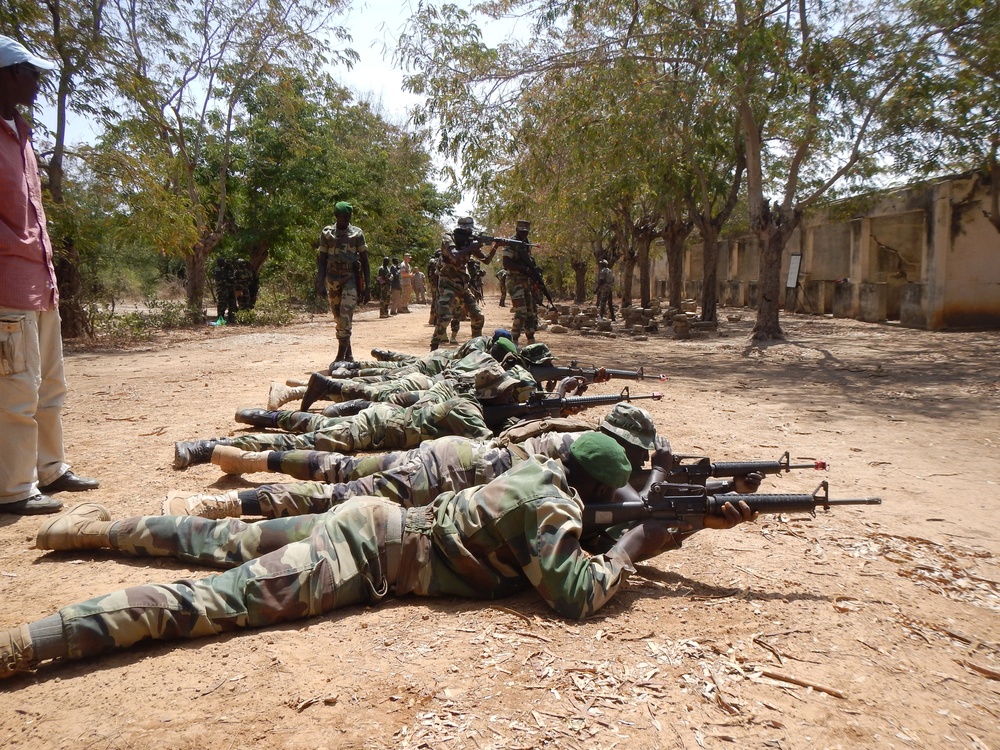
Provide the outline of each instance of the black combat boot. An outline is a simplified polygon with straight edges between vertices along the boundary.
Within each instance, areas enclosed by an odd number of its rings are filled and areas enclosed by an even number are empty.
[[[337,354],[334,361],[344,361],[345,339],[338,339],[338,349]]]
[[[239,423],[260,427],[269,428],[277,427],[277,423],[280,412],[278,411],[255,408],[237,410],[234,420]]]
[[[330,395],[339,395],[342,389],[342,385],[341,381],[325,376],[317,372],[311,374],[304,396],[301,402],[300,411],[306,411],[314,403],[318,400],[325,399]]]
[[[323,409],[322,414],[325,417],[342,417],[355,415],[373,403],[364,399],[354,399],[345,402],[335,403],[329,405]]]
[[[211,439],[181,442],[175,442],[175,455],[173,465],[174,469],[182,469],[192,465],[209,463],[215,446],[220,445],[232,445],[232,440],[228,438]]]
[[[353,357],[351,344],[350,339],[347,339],[345,351],[343,356],[343,360],[347,362],[354,362]]]
[[[430,346],[430,351],[434,351],[438,350],[439,342],[435,340],[432,340]]]
[[[391,361],[393,358],[393,354],[391,351],[373,348],[370,353],[373,358],[380,361]]]

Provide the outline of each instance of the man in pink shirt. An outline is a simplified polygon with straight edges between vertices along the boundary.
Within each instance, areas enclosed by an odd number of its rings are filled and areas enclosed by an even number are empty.
[[[57,288],[52,251],[41,200],[41,185],[28,125],[16,108],[33,106],[42,73],[55,68],[55,63],[35,56],[14,39],[0,35],[0,149],[0,458],[0,512],[27,515],[58,512],[63,505],[47,493],[90,490],[99,486],[96,480],[76,476],[64,461],[61,410],[66,393]]]

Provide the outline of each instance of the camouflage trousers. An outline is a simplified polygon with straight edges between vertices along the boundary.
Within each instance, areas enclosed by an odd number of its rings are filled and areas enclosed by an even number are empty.
[[[380,317],[389,317],[390,291],[388,284],[381,284],[379,289],[380,293]]]
[[[432,335],[432,346],[447,342],[447,330],[456,312],[456,302],[464,305],[470,319],[473,337],[481,336],[485,320],[476,299],[467,285],[452,281],[444,276],[439,281],[439,287],[436,305],[436,319],[434,331]],[[457,332],[458,326],[453,324],[453,330]]]
[[[610,287],[600,287],[597,291],[597,299],[598,313],[601,317],[605,317],[605,309],[607,308],[610,314],[607,317],[611,320],[615,320],[615,307],[613,301],[612,291]]]
[[[526,334],[529,343],[533,341],[535,332],[538,327],[538,309],[536,300],[533,293],[533,283],[530,278],[522,274],[510,271],[505,281],[510,298],[512,310],[512,321],[511,334],[516,344],[522,332]]]
[[[507,447],[494,447],[491,443],[450,436],[426,442],[414,450],[357,459],[334,453],[295,451],[275,454],[275,460],[269,462],[277,471],[305,478],[320,478],[320,481],[308,481],[263,485],[256,489],[262,515],[272,518],[325,512],[355,496],[380,496],[405,507],[428,506],[439,494],[488,483],[511,468],[514,459]],[[343,463],[353,462],[355,467],[364,466],[365,470],[378,468],[368,475],[338,483],[323,481],[331,474],[341,474],[346,468]],[[331,471],[329,466],[341,464]],[[325,463],[327,470],[319,469]]]
[[[383,376],[378,376],[381,380],[376,383],[366,383],[353,380],[343,382],[340,394],[328,393],[324,398],[329,401],[338,402],[360,399],[372,401],[392,401],[394,395],[415,391],[424,391],[430,388],[434,382],[431,377],[418,373],[412,373],[406,376],[382,380]]]
[[[330,308],[336,322],[336,337],[340,340],[351,338],[353,316],[359,300],[359,296],[354,276],[327,276],[327,292]]]
[[[231,445],[247,451],[310,449],[325,451],[350,452],[367,450],[414,448],[424,440],[450,435],[458,435],[474,438],[488,438],[493,435],[483,420],[482,408],[474,400],[467,398],[457,398],[426,406],[406,408],[382,403],[374,404],[355,415],[344,417],[330,417],[304,412],[280,412],[276,425],[281,429],[300,434],[264,433],[237,436],[231,439]]]
[[[112,527],[112,546],[135,556],[168,556],[192,563],[228,568],[225,572],[201,579],[132,587],[63,608],[59,611],[71,658],[82,658],[149,639],[195,638],[243,628],[253,628],[308,617],[351,604],[377,602],[392,590],[396,571],[390,569],[399,557],[400,538],[397,530],[405,512],[391,502],[377,498],[359,498],[328,513],[248,524],[234,519],[216,521],[190,516],[162,516],[131,518],[117,523]]]

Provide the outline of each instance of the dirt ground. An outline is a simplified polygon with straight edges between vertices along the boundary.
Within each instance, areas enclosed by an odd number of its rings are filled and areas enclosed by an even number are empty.
[[[714,460],[773,459],[789,449],[794,463],[823,458],[831,468],[767,478],[761,492],[809,492],[826,477],[834,497],[882,496],[882,507],[844,507],[820,515],[770,516],[730,531],[698,533],[683,548],[646,563],[599,615],[583,623],[559,620],[533,592],[498,602],[407,599],[348,609],[283,627],[181,643],[155,643],[88,661],[67,663],[0,683],[0,747],[7,748],[657,748],[1000,748],[1000,333],[933,333],[819,317],[784,316],[787,344],[749,348],[750,310],[722,310],[722,335],[680,342],[662,333],[646,340],[539,334],[561,359],[662,373],[668,378],[631,384],[635,393],[663,390],[662,402],[644,402],[677,452],[710,455]],[[68,350],[67,453],[77,473],[100,478],[102,489],[63,500],[104,502],[116,517],[157,513],[167,490],[220,490],[282,480],[279,475],[224,476],[212,465],[172,470],[173,441],[236,434],[235,409],[265,405],[269,383],[326,366],[336,347],[329,315],[280,329],[211,328],[171,335],[129,351]],[[133,584],[206,575],[173,560],[130,559],[110,553],[42,553],[32,547],[38,519],[0,519],[0,627],[40,618],[69,603]],[[413,314],[380,321],[372,308],[357,315],[354,352],[380,347],[422,353],[430,340],[426,306],[413,306]],[[510,323],[493,299],[486,305],[487,326]],[[590,391],[609,394],[622,386],[613,381]]]

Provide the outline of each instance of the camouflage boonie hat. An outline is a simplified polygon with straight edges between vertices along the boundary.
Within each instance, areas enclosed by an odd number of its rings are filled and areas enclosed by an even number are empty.
[[[555,359],[547,345],[543,343],[539,342],[522,347],[519,353],[524,360],[532,364],[541,365],[551,364]]]
[[[518,386],[519,381],[498,365],[491,365],[475,372],[473,378],[474,390],[478,399],[490,400],[498,398],[508,393],[510,389]]]
[[[618,403],[600,424],[600,429],[639,447],[649,450],[655,449],[656,428],[651,416],[646,410],[629,403]]]
[[[507,369],[507,375],[516,381],[518,385],[514,386],[515,392],[515,396],[514,400],[518,403],[523,403],[528,400],[531,395],[537,388],[537,383],[529,371],[519,365],[515,365]]]

